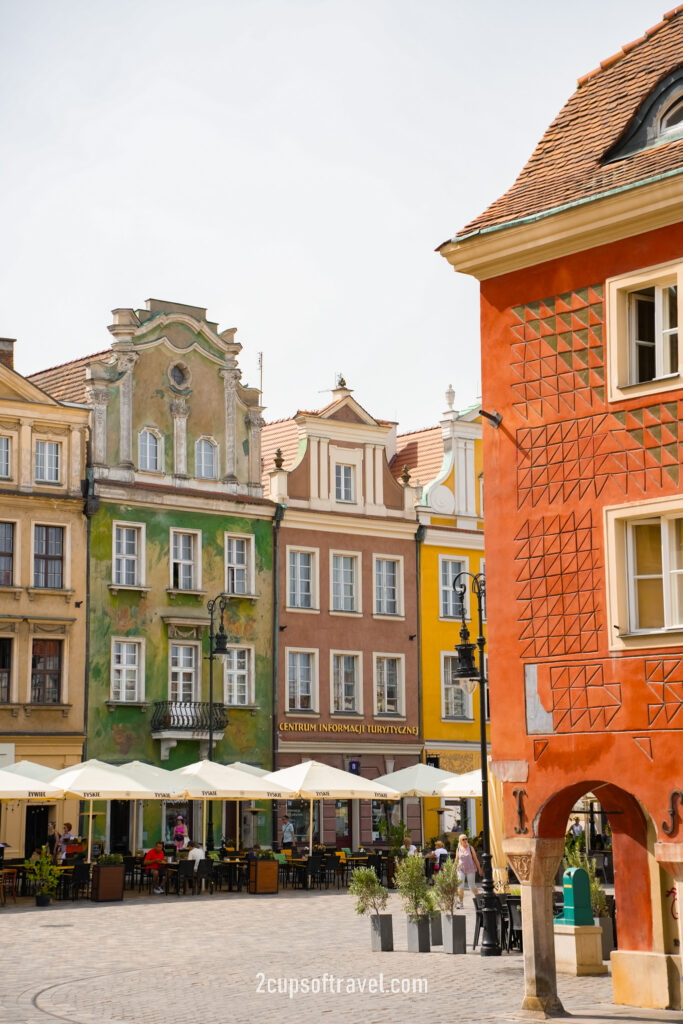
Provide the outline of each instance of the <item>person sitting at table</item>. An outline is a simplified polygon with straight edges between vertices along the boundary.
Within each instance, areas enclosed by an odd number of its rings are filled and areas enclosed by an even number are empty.
[[[145,854],[143,865],[146,874],[151,872],[152,879],[155,894],[163,894],[164,890],[161,884],[165,875],[163,842],[159,841]]]
[[[441,867],[444,860],[448,858],[449,855],[442,841],[436,840],[434,850],[430,851],[425,854],[425,859],[432,859],[434,862],[434,871],[438,871]]]
[[[204,858],[204,850],[195,842],[191,840],[188,843],[188,857],[187,859],[194,862],[194,871],[197,872],[199,862]]]
[[[413,845],[409,836],[406,836],[404,840],[403,846],[406,851],[408,856],[413,856],[417,854],[417,846]]]
[[[58,864],[63,862],[67,855],[67,844],[72,843],[78,838],[72,833],[72,824],[69,822],[64,822],[64,832],[60,835],[58,835],[57,844],[57,852],[56,859]]]

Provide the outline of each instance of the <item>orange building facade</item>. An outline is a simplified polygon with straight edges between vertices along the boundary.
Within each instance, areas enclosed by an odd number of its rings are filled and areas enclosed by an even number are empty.
[[[681,1007],[681,930],[676,905],[683,897],[683,473],[683,359],[677,331],[683,304],[683,74],[678,66],[683,45],[683,15],[679,9],[584,79],[547,132],[513,187],[440,251],[456,269],[480,278],[484,409],[502,413],[502,423],[484,427],[487,600],[494,770],[504,784],[506,853],[522,884],[526,990],[523,1009],[558,1012],[551,894],[572,807],[587,792],[598,798],[612,829],[618,945],[611,962],[615,1002],[666,1008]]]

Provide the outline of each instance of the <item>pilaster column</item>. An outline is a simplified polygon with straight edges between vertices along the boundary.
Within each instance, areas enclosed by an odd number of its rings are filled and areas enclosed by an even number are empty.
[[[178,398],[171,401],[170,408],[173,421],[174,456],[174,473],[178,476],[187,476],[187,431],[186,426],[189,413],[189,408],[184,398]]]
[[[248,484],[250,492],[257,487],[260,494],[261,482],[261,431],[264,425],[264,421],[258,410],[250,410],[245,418],[248,431],[249,447],[248,478]]]
[[[225,472],[223,480],[229,483],[237,483],[236,466],[236,419],[237,389],[241,375],[240,371],[236,369],[220,370],[224,383],[225,409]]]
[[[557,994],[552,900],[553,882],[564,851],[564,837],[553,839],[539,839],[526,837],[504,839],[503,848],[521,884],[521,903],[523,930],[525,993],[521,1009],[532,1012],[536,1019],[545,1016],[564,1016],[565,1012]]]
[[[94,466],[106,466],[107,462],[107,409],[111,395],[108,387],[89,385],[86,389],[86,402],[92,406],[91,459]]]
[[[20,423],[19,432],[18,475],[19,488],[23,490],[28,490],[32,487],[33,477],[33,443],[32,434],[33,420],[21,418]]]
[[[130,352],[117,352],[117,368],[123,375],[119,382],[120,400],[120,456],[119,465],[130,469],[134,468],[132,449],[132,407],[133,385],[133,370],[138,358],[138,353]]]

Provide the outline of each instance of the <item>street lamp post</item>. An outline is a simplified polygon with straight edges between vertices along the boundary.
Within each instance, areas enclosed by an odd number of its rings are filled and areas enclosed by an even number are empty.
[[[209,636],[209,735],[208,760],[213,760],[214,712],[213,666],[216,657],[227,655],[227,635],[225,630],[223,618],[227,602],[225,595],[221,594],[207,602],[207,609],[210,615]],[[208,816],[206,842],[206,852],[214,850],[213,815],[213,801],[209,800],[208,805]],[[219,625],[218,632],[214,633],[214,616],[217,609],[219,614]]]
[[[498,903],[494,890],[490,845],[490,835],[486,725],[486,704],[484,650],[486,642],[483,633],[483,607],[485,596],[485,579],[483,573],[475,574],[463,571],[458,574],[453,583],[453,588],[461,603],[462,626],[460,632],[461,642],[455,646],[458,662],[451,677],[460,681],[471,695],[479,682],[480,742],[482,789],[483,839],[482,863],[483,921],[481,949],[481,956],[501,956],[501,948],[498,937]],[[472,580],[471,589],[477,600],[479,634],[475,645],[471,641],[465,618],[465,599],[467,584],[460,581],[463,576]],[[477,671],[474,653],[477,647],[479,662]]]

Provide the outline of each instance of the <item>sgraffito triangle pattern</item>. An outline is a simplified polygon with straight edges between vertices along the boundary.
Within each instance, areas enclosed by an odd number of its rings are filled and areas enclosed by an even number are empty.
[[[666,726],[673,723],[677,725],[683,724],[683,714],[679,714],[683,706],[683,672],[680,658],[662,658],[645,661],[646,683],[654,699],[648,706],[648,725]]]
[[[599,634],[602,628],[599,618],[598,583],[596,572],[600,567],[600,554],[595,544],[591,510],[584,513],[541,517],[536,523],[527,522],[516,536],[517,596],[520,610],[518,618],[520,628],[521,658],[533,658],[597,652]]]
[[[601,731],[616,727],[613,722],[622,705],[621,686],[619,682],[606,683],[602,664],[586,665],[568,664],[550,667],[550,681],[552,700],[553,727],[556,732],[589,731]]]

